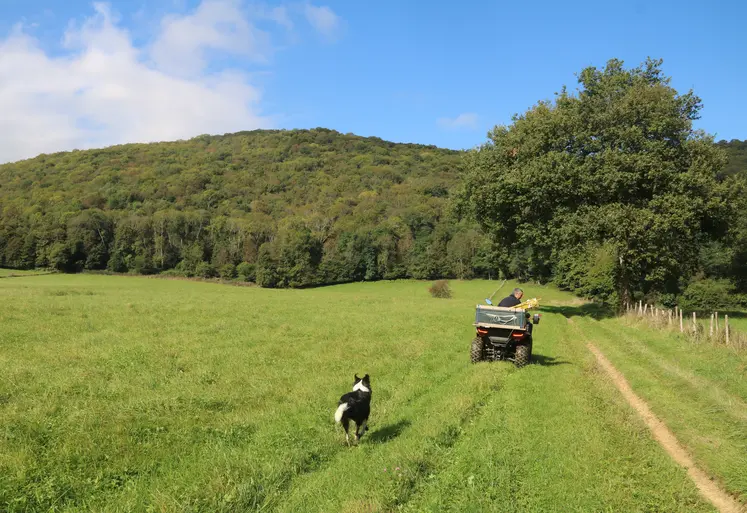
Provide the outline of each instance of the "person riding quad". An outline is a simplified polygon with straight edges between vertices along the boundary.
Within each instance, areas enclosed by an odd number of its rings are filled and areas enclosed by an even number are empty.
[[[498,307],[513,307],[521,304],[521,299],[523,296],[523,290],[519,288],[515,288],[511,294],[499,302]]]
[[[513,307],[521,304],[521,299],[523,296],[523,290],[519,288],[515,288],[511,294],[499,302],[498,307]],[[528,321],[527,324],[527,329],[530,335],[531,335],[533,328],[533,324]]]

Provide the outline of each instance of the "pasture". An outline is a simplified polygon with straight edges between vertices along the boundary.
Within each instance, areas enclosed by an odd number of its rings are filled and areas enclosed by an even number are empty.
[[[725,347],[690,347],[671,334],[650,332],[600,314],[572,296],[548,287],[524,285],[525,297],[542,297],[542,321],[535,329],[534,364],[518,370],[509,363],[469,364],[474,308],[499,285],[495,281],[452,282],[453,299],[434,299],[427,294],[429,283],[410,281],[352,284],[304,290],[273,290],[174,280],[82,275],[53,275],[0,279],[0,509],[7,511],[281,511],[285,512],[442,511],[717,511],[652,437],[647,428],[600,368],[585,344],[593,340],[719,485],[747,504],[747,356]],[[371,427],[358,446],[349,448],[332,418],[340,395],[350,390],[354,374],[370,374],[373,393]],[[515,284],[508,282],[496,297],[506,295]]]

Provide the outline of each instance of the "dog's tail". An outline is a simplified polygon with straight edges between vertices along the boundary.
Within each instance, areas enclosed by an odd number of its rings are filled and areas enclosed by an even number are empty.
[[[336,423],[340,423],[344,412],[350,407],[347,403],[343,403],[338,406],[338,407],[335,413],[335,421]]]

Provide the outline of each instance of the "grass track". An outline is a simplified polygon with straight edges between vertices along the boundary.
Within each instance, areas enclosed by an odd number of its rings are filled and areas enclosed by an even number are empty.
[[[575,318],[580,336],[592,341],[625,376],[633,388],[666,424],[704,470],[716,478],[723,488],[743,503],[747,503],[747,386],[747,354],[726,348],[708,345],[695,345],[666,333],[636,329],[616,320],[597,321],[586,318]]]
[[[612,387],[597,372],[590,357],[560,314],[546,314],[536,331],[538,363],[520,371],[505,363],[470,365],[468,355],[474,304],[494,291],[497,282],[453,282],[454,300],[429,298],[425,282],[356,284],[301,291],[280,291],[139,278],[53,275],[0,281],[0,369],[0,504],[10,511],[46,510],[67,511],[544,511],[710,511],[684,473],[658,447]],[[355,372],[372,376],[374,411],[371,428],[359,447],[346,448],[341,430],[331,422],[338,396],[350,389]],[[549,288],[526,286],[527,297],[541,296],[544,304],[578,304],[578,300]],[[499,297],[515,285],[507,282]]]
[[[422,490],[408,511],[714,511],[698,495],[693,484],[682,480],[683,473],[672,465],[614,389],[601,378],[592,360],[568,329],[565,319],[556,314],[544,318],[542,351],[549,365],[535,365],[520,372],[511,373],[471,430],[454,448],[455,459],[449,469]]]

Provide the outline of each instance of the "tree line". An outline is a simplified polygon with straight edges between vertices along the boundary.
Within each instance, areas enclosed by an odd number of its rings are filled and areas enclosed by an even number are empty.
[[[101,270],[147,274],[165,272],[178,275],[245,279],[266,287],[301,287],[353,281],[405,278],[432,279],[443,277],[469,278],[491,274],[491,248],[474,222],[457,219],[449,210],[449,197],[458,181],[462,153],[423,145],[390,143],[374,137],[365,138],[320,128],[311,130],[260,130],[167,143],[124,145],[98,150],[64,152],[0,166],[0,266],[24,269],[47,266],[66,272]]]

